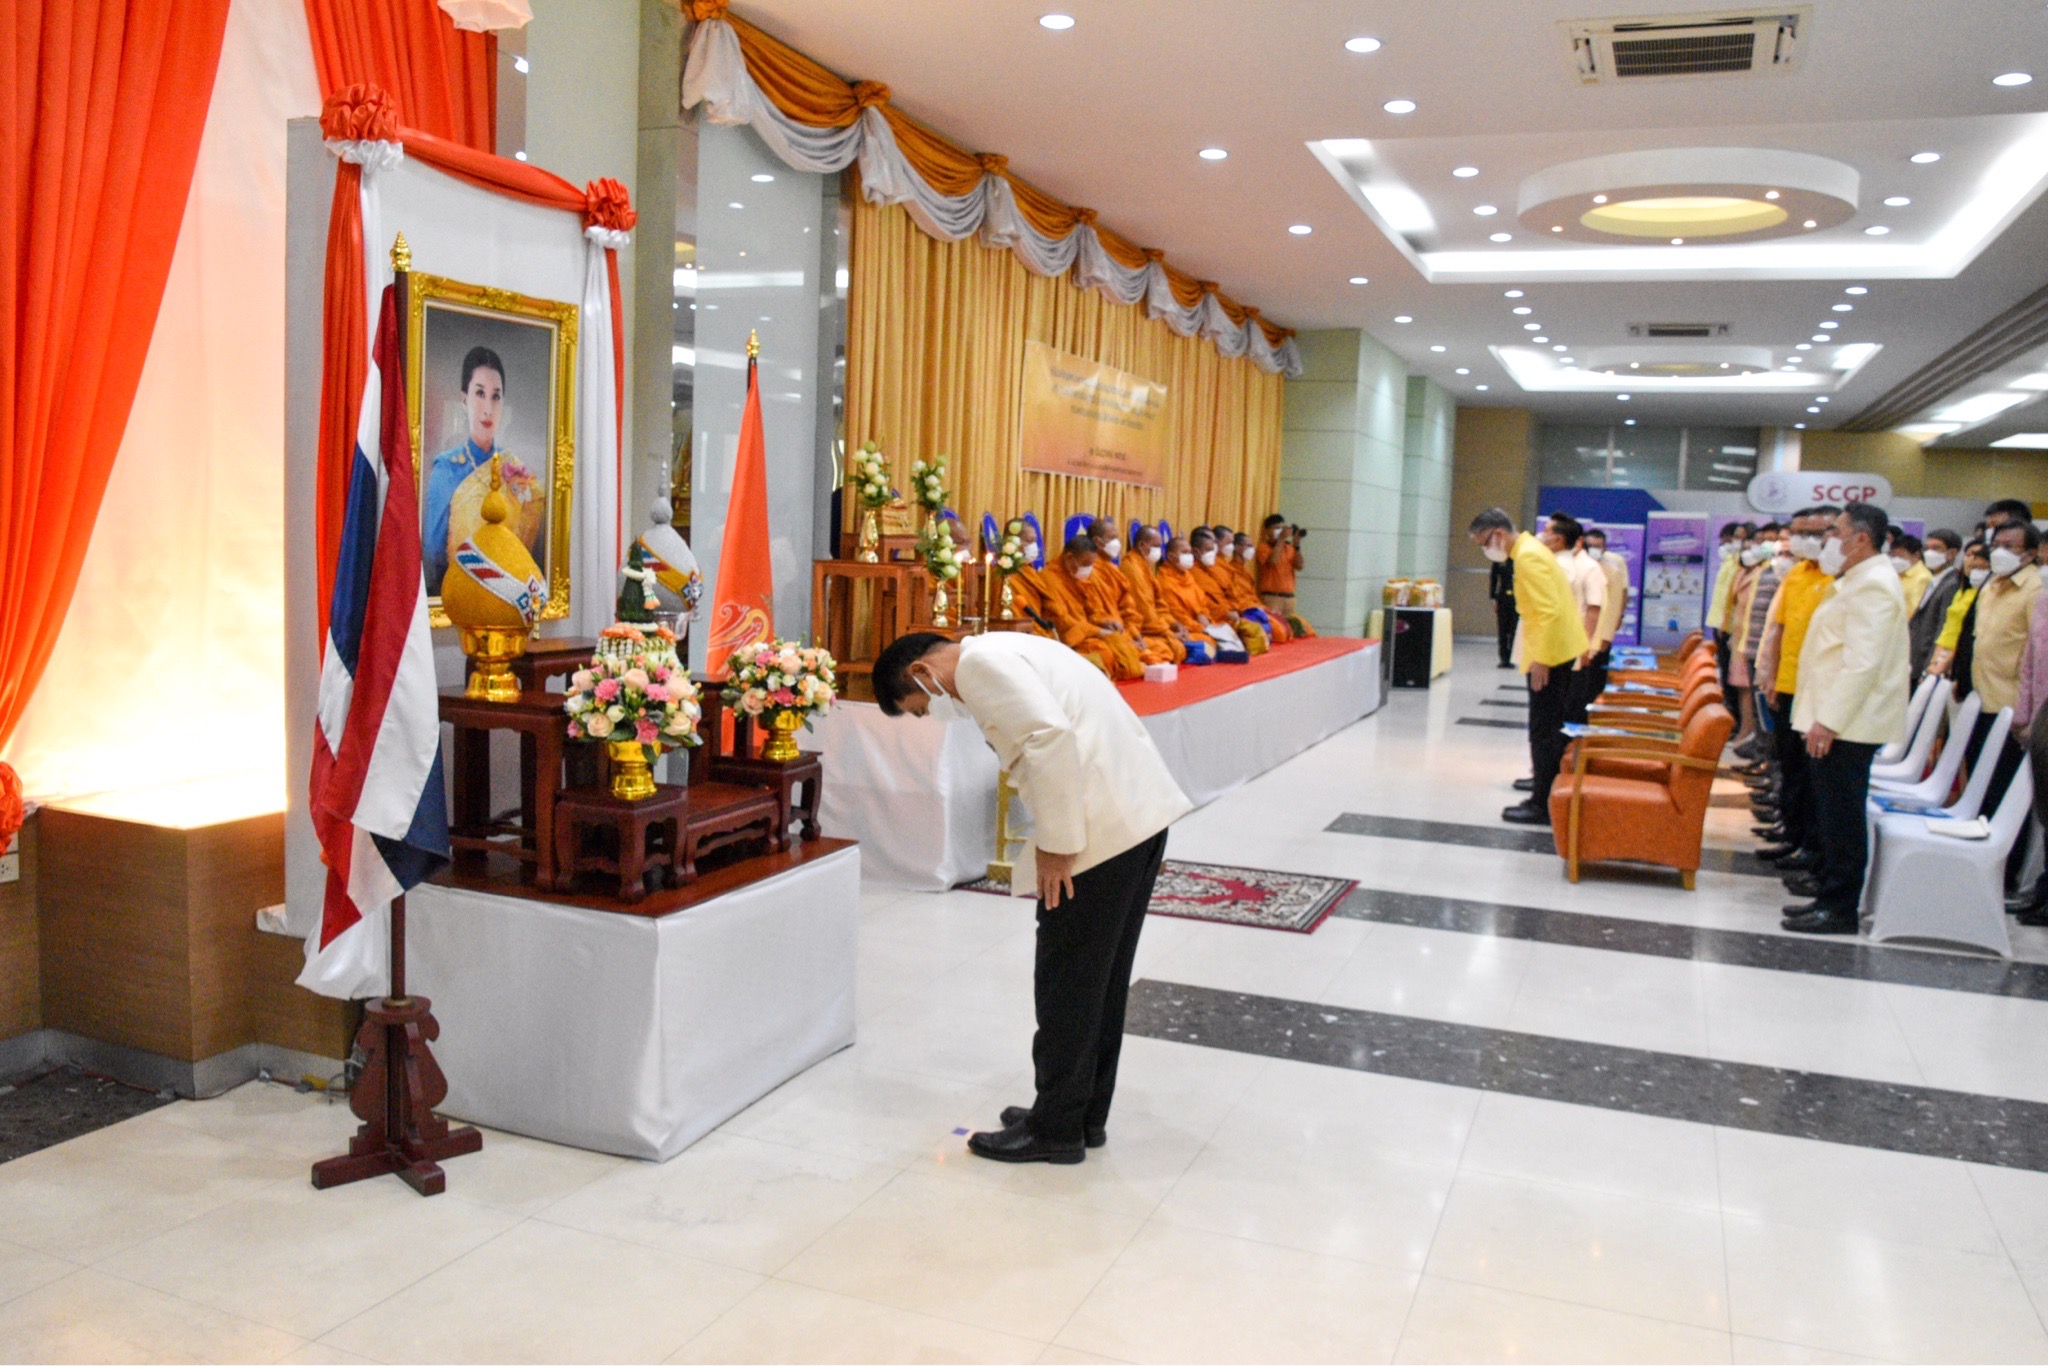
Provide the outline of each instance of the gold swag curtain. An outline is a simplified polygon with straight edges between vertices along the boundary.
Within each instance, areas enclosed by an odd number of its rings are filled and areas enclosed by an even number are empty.
[[[1179,533],[1198,523],[1251,527],[1277,506],[1284,380],[1243,358],[1225,359],[1205,339],[1179,337],[1136,304],[1118,304],[1065,278],[1034,276],[1012,253],[965,240],[951,244],[924,235],[901,206],[871,206],[855,191],[852,198],[845,425],[848,450],[871,438],[882,448],[900,488],[913,458],[947,457],[952,505],[976,532],[984,510],[1003,520],[1033,510],[1055,546],[1066,516],[1083,511],[1112,517],[1123,530],[1133,518],[1154,524],[1164,516]],[[1024,341],[1033,340],[1167,385],[1174,449],[1164,489],[1022,471],[1018,427]],[[848,499],[848,529],[860,510]]]

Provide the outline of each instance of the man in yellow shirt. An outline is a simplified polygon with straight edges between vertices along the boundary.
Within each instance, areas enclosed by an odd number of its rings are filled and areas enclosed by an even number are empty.
[[[1797,563],[1785,574],[1770,609],[1755,676],[1773,712],[1778,777],[1776,815],[1785,835],[1783,843],[1759,851],[1759,856],[1787,874],[1812,871],[1819,861],[1812,848],[1812,794],[1805,747],[1791,720],[1800,678],[1800,653],[1814,612],[1834,582],[1819,564],[1826,534],[1841,512],[1838,508],[1823,506],[1801,510],[1792,519],[1791,547]]]
[[[1888,557],[1899,574],[1909,620],[1917,609],[1920,601],[1933,579],[1933,572],[1923,561],[1924,546],[1920,539],[1894,526],[1888,550]]]
[[[1518,825],[1550,825],[1550,794],[1567,744],[1563,730],[1575,662],[1587,653],[1589,642],[1571,586],[1555,554],[1527,532],[1517,533],[1511,517],[1497,506],[1480,513],[1470,524],[1469,535],[1492,563],[1513,559],[1521,630],[1518,653],[1530,692],[1529,739],[1534,786],[1528,801],[1504,809],[1502,819]]]
[[[2030,521],[2008,520],[1995,531],[1989,553],[1991,578],[1977,594],[1970,683],[1982,700],[1982,714],[1968,743],[1967,758],[1973,773],[1999,710],[2017,705],[2021,657],[2028,637],[2031,609],[2043,586],[2036,562],[2041,536]],[[2024,757],[2023,735],[2008,735],[2000,752],[1987,758],[1996,765],[1982,810],[1993,812]],[[2027,838],[2024,832],[2014,851],[2023,859]]]
[[[1598,528],[1588,528],[1583,535],[1582,549],[1606,577],[1606,593],[1594,634],[1591,675],[1582,688],[1588,699],[1595,699],[1606,690],[1612,647],[1623,619],[1630,590],[1628,570],[1621,555],[1608,549],[1606,533]]]

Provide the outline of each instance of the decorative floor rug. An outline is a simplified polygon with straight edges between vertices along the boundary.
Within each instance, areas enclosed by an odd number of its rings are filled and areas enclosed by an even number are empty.
[[[1305,933],[1313,932],[1357,883],[1347,879],[1168,859],[1164,862],[1148,911],[1154,914]],[[984,878],[962,884],[963,889],[1008,896],[1006,884]]]

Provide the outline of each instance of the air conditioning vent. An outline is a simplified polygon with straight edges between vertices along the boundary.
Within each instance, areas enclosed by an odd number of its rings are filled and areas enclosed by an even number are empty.
[[[1798,61],[1801,35],[1811,21],[1809,7],[1777,12],[1734,11],[1637,19],[1571,21],[1563,25],[1570,43],[1575,73],[1582,83],[1593,84],[1616,80],[1727,75],[1789,70]]]
[[[1628,326],[1628,334],[1633,338],[1656,339],[1702,339],[1729,336],[1730,325],[1726,323],[1680,322],[1664,322],[1660,323],[1635,323]]]

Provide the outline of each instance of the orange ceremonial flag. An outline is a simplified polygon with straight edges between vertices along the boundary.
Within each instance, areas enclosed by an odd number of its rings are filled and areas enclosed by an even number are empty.
[[[710,677],[723,678],[732,652],[774,638],[773,595],[763,429],[757,377],[758,340],[750,337],[747,393],[740,431],[732,492],[727,511],[715,590],[706,661]]]

